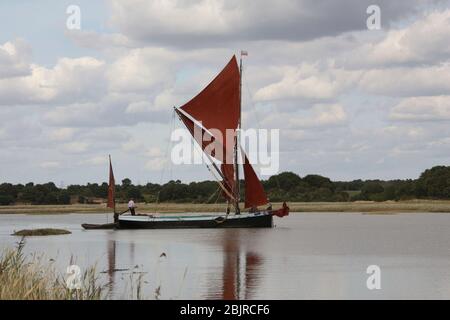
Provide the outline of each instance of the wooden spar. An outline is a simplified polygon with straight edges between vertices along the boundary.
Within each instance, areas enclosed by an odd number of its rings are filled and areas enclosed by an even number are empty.
[[[239,202],[240,200],[240,189],[239,170],[238,159],[239,143],[241,123],[242,97],[242,74],[243,70],[242,57],[242,53],[241,51],[240,60],[240,68],[239,73],[240,71],[239,84],[239,111],[238,126],[236,130],[234,157],[235,156],[234,162],[235,166],[235,183],[236,197],[235,206],[236,214],[240,214]]]

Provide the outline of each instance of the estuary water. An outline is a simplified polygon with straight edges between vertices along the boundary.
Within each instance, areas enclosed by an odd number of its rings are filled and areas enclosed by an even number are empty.
[[[121,230],[82,230],[81,223],[104,223],[112,220],[104,214],[24,215],[0,215],[0,249],[13,246],[21,239],[10,234],[16,229],[49,227],[69,229],[73,234],[58,236],[30,237],[26,239],[25,252],[42,254],[55,265],[57,271],[63,275],[70,264],[78,264],[82,271],[95,264],[103,282],[110,282],[111,298],[131,298],[132,282],[142,276],[144,297],[152,299],[157,296],[162,299],[430,299],[450,299],[450,214],[429,213],[385,214],[330,213],[293,213],[284,219],[275,218],[275,229]],[[380,269],[380,289],[369,290],[366,283],[371,275],[366,272],[369,265],[377,265]]]

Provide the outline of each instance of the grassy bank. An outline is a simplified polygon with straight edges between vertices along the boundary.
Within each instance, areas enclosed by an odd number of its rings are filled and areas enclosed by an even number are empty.
[[[375,202],[366,201],[350,202],[288,202],[292,212],[351,212],[374,213],[390,213],[413,212],[450,212],[450,200],[411,200],[409,201],[397,201]],[[104,206],[106,205],[19,205],[15,206],[0,206],[0,214],[52,214],[75,213],[101,213],[112,212]],[[153,213],[187,213],[210,212],[224,212],[226,207],[225,204],[216,204],[168,203],[156,204],[152,203],[146,204],[138,204],[138,212]],[[124,211],[127,207],[123,204],[117,205],[117,211]],[[281,207],[281,203],[273,203],[274,209]]]

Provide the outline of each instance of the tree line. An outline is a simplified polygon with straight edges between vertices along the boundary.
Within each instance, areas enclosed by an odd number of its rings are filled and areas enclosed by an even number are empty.
[[[318,175],[307,175],[302,177],[292,172],[284,172],[261,181],[271,202],[283,201],[300,202],[340,202],[364,200],[369,201],[403,200],[414,199],[450,199],[450,167],[444,166],[436,166],[424,171],[418,179],[396,180],[374,180],[332,181],[328,178]],[[173,180],[163,184],[148,183],[144,185],[134,185],[130,179],[125,178],[116,187],[116,198],[118,202],[125,202],[132,197],[135,201],[143,202],[214,203],[224,201],[223,196],[215,181],[208,181],[184,183],[178,180]],[[20,203],[35,204],[55,204],[88,203],[96,199],[106,199],[108,192],[108,183],[89,183],[85,185],[71,185],[66,188],[59,188],[52,182],[42,184],[28,183],[24,184],[0,183],[0,205],[8,205]],[[244,186],[241,180],[241,196],[244,197]]]

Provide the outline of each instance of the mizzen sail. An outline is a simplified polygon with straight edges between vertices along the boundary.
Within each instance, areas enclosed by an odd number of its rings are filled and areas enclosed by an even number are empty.
[[[108,194],[108,198],[107,207],[115,209],[115,180],[112,165],[111,161],[111,157],[109,157],[109,177]]]
[[[269,203],[268,199],[261,182],[255,172],[251,164],[248,159],[243,150],[242,149],[242,153],[244,160],[243,166],[244,170],[245,186],[245,208],[255,208],[262,205]]]

